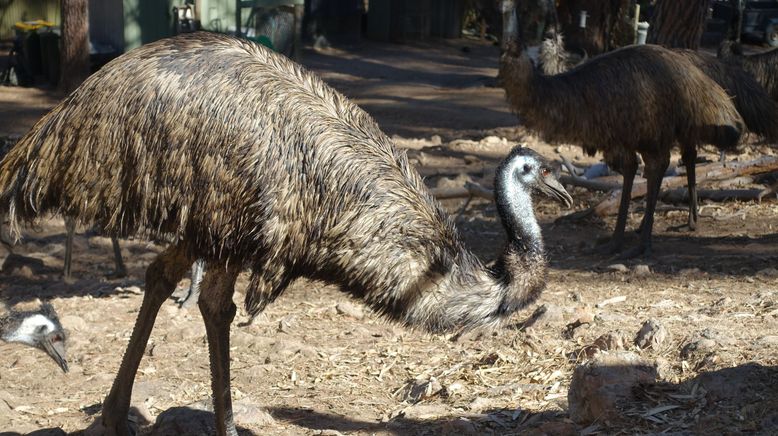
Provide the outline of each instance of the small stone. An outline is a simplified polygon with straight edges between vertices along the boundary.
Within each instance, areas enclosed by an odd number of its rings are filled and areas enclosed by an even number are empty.
[[[757,339],[757,343],[758,342],[763,345],[778,345],[778,335],[766,335],[768,336],[763,336]]]
[[[665,342],[669,335],[668,331],[664,327],[664,326],[654,319],[646,320],[637,334],[634,341],[635,345],[642,349],[651,348],[655,349],[660,345]]]
[[[465,386],[461,383],[457,381],[458,382],[454,382],[444,388],[447,395],[451,396],[452,395],[458,395],[463,393],[464,391]]]
[[[612,264],[607,267],[607,269],[612,271],[625,273],[629,271],[629,269],[623,264]]]
[[[360,320],[364,318],[364,312],[362,308],[352,303],[348,302],[341,302],[336,305],[336,309],[338,313],[344,315]]]
[[[643,277],[651,275],[651,271],[648,265],[643,264],[639,264],[634,266],[632,271],[633,275],[640,277]]]
[[[703,338],[699,340],[686,344],[682,349],[680,354],[682,359],[687,359],[699,353],[705,353],[710,351],[715,348],[717,344],[715,340]]]
[[[258,404],[246,398],[233,402],[233,413],[236,423],[244,425],[257,426],[265,426],[274,424],[275,422],[274,418]]]
[[[564,314],[563,309],[559,306],[551,304],[544,304],[536,309],[534,313],[530,317],[524,324],[524,328],[533,327],[543,327],[557,325],[563,322]]]
[[[597,338],[592,344],[601,350],[605,351],[622,350],[625,348],[626,342],[624,335],[622,333],[613,331],[606,333]]]
[[[430,398],[438,394],[444,389],[435,377],[432,377],[428,380],[415,379],[409,386],[404,400],[415,402]]]
[[[445,405],[437,404],[418,403],[403,409],[401,413],[406,419],[417,420],[429,420],[438,418],[449,414],[449,410]]]
[[[470,411],[477,413],[495,408],[499,405],[495,403],[498,401],[495,399],[481,397],[477,397],[470,403],[468,407]]]
[[[619,352],[613,353],[603,352],[598,354],[590,361],[577,367],[574,371],[568,393],[569,412],[571,419],[580,424],[587,425],[595,421],[600,422],[621,416],[620,406],[634,400],[633,391],[637,385],[654,383],[658,375],[655,363],[641,358],[636,354],[628,352]]]

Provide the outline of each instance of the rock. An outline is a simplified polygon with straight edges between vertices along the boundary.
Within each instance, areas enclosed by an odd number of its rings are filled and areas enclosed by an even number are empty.
[[[163,412],[158,416],[150,434],[154,436],[164,436],[183,435],[202,436],[211,435],[216,433],[214,415],[210,408],[209,401],[202,401],[183,407],[173,407]]]
[[[364,318],[364,312],[362,308],[350,302],[341,302],[336,305],[336,309],[338,313],[344,315],[360,320]]]
[[[233,402],[233,412],[236,424],[255,426],[261,427],[274,424],[275,422],[274,418],[257,403],[254,402],[247,398],[246,398]]]
[[[768,336],[763,336],[757,339],[757,342],[762,345],[778,345],[778,335],[766,335]]]
[[[501,403],[497,404],[498,400],[490,398],[476,397],[468,406],[469,410],[473,412],[478,413],[482,412],[486,410],[494,409],[498,408]]]
[[[460,418],[445,422],[442,427],[442,434],[451,435],[474,436],[483,434],[474,423],[466,418],[460,417]]]
[[[619,352],[613,353],[603,352],[598,354],[590,361],[577,367],[574,371],[568,393],[569,415],[577,423],[585,425],[618,417],[621,413],[618,407],[634,399],[632,393],[637,384],[654,383],[658,375],[655,363],[641,358],[636,354],[628,352]]]
[[[629,271],[629,269],[623,264],[612,264],[607,267],[607,269],[612,271],[625,273]]]
[[[617,331],[613,331],[604,334],[600,336],[593,342],[593,346],[594,346],[604,351],[608,351],[623,350],[626,345],[626,339],[622,333]]]
[[[639,277],[643,277],[651,275],[652,273],[648,265],[642,264],[638,264],[633,267],[632,271],[633,275]]]
[[[405,400],[414,402],[430,398],[438,394],[444,389],[435,377],[431,377],[429,380],[417,379],[410,383],[405,396]]]
[[[530,317],[524,324],[524,328],[533,327],[545,327],[559,324],[563,322],[564,316],[564,310],[559,306],[551,304],[544,304],[536,309],[534,313]]]
[[[703,338],[699,340],[691,342],[685,345],[682,349],[680,354],[681,358],[686,359],[698,354],[702,353],[706,353],[714,349],[717,344],[715,340]]]
[[[637,334],[634,341],[635,345],[642,349],[651,348],[656,348],[667,340],[669,336],[668,331],[657,321],[653,319],[646,320]]]
[[[84,319],[79,316],[73,315],[66,315],[59,318],[64,329],[68,330],[85,331],[89,329],[87,323]]]
[[[465,387],[462,383],[457,381],[452,383],[445,387],[445,393],[450,396],[453,395],[461,395],[464,391]]]
[[[410,420],[429,420],[438,418],[449,414],[449,410],[445,405],[439,404],[434,404],[418,403],[418,404],[407,407],[401,411],[403,417]]]

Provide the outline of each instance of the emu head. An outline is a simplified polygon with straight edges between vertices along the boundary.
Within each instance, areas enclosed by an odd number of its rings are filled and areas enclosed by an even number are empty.
[[[37,311],[15,313],[12,317],[13,324],[9,326],[8,331],[4,332],[3,339],[9,342],[22,343],[42,350],[52,358],[64,372],[68,372],[65,347],[66,335],[53,306],[49,303],[43,303]]]
[[[558,180],[559,168],[555,165],[531,149],[524,147],[516,147],[497,170],[497,177],[503,180],[516,183],[532,192],[543,194],[564,204],[568,207],[572,207],[573,199]],[[499,186],[499,181],[495,181],[495,186]],[[510,178],[505,179],[506,175]]]

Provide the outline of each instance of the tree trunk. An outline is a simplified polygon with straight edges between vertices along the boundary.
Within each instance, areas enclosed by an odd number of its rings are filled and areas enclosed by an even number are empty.
[[[62,28],[60,64],[61,68],[59,87],[64,93],[70,93],[80,85],[89,75],[89,44],[88,21],[88,0],[61,0],[62,18]]]
[[[649,21],[648,43],[660,45],[671,48],[679,48],[698,49],[704,29],[710,0],[657,0],[656,5]]]
[[[634,34],[630,20],[635,0],[559,0],[557,7],[557,14],[562,32],[565,36],[566,45],[567,49],[583,51],[592,56],[626,45],[632,44]],[[585,27],[580,27],[581,21],[581,13],[586,12]]]

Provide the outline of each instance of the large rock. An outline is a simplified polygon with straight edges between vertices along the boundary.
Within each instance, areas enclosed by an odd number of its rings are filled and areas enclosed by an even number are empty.
[[[569,411],[570,417],[579,424],[587,425],[596,421],[602,421],[618,417],[621,413],[620,407],[634,400],[632,392],[636,385],[644,383],[654,383],[658,376],[657,366],[654,362],[642,359],[636,354],[628,352],[618,352],[614,353],[600,352],[590,361],[577,367],[574,372],[568,393]]]

